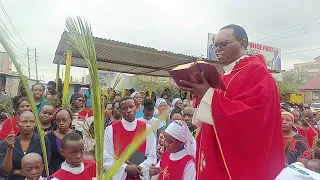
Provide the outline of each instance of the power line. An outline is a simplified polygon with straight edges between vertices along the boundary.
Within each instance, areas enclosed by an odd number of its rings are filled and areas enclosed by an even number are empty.
[[[6,16],[13,27],[15,31],[18,35],[21,40],[26,47],[28,47],[22,38],[14,25],[6,11],[4,7],[0,1],[1,10],[2,9],[3,10]]]
[[[14,43],[6,32],[3,28],[4,27],[0,26],[1,29],[6,36],[13,44],[18,50],[21,50],[20,47],[19,47]],[[24,56],[25,56],[24,52],[19,51],[21,52],[20,53]],[[18,55],[17,52],[16,55]]]
[[[270,42],[274,41],[288,38],[296,36],[307,33],[312,32],[318,30],[320,30],[320,28],[316,28],[316,29],[311,30],[296,34],[284,37],[272,40],[263,42],[264,43]]]
[[[0,17],[0,20],[3,25],[9,34],[10,36],[11,34],[11,36],[13,40],[12,40],[10,40],[14,43],[13,41],[14,39],[15,41],[19,46],[19,49],[24,49],[18,42],[10,32],[10,31]],[[10,39],[11,39],[9,36],[8,36]]]
[[[262,38],[263,39],[253,40],[256,42],[266,39],[272,38],[278,36],[283,35],[287,35],[285,34],[289,33],[305,29],[305,28],[313,26],[318,25],[320,24],[320,21],[319,23],[307,26],[301,27],[303,28],[293,29],[293,30],[278,34],[277,34],[273,36]]]
[[[280,54],[282,55],[280,56],[286,55],[299,53],[311,51],[320,50],[320,48],[315,48],[311,49],[307,49],[298,51],[289,52]]]
[[[315,21],[320,19],[320,17],[307,21],[297,24],[287,27],[273,31],[268,32],[261,35],[256,36],[252,37],[253,39],[259,37],[271,34],[277,32],[292,28],[293,27],[299,26],[305,24],[309,23],[310,22]]]

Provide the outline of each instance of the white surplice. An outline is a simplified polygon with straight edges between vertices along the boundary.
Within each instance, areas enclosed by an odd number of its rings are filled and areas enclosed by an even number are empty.
[[[146,140],[146,150],[145,154],[147,158],[144,162],[142,162],[139,166],[143,168],[143,177],[140,177],[145,180],[149,180],[149,168],[153,162],[155,164],[157,160],[156,151],[156,142],[155,137],[153,133],[152,133],[150,134],[149,134]],[[113,137],[113,130],[112,125],[111,125],[106,128],[105,132],[104,141],[104,150],[103,154],[104,162],[104,167],[106,171],[110,170],[110,169],[115,163]],[[125,180],[127,174],[125,171],[125,169],[127,165],[125,162],[114,176],[113,176],[112,180]],[[136,129],[137,125],[137,120],[135,120],[131,123],[123,119],[122,118],[121,122],[125,130],[129,131],[133,131]],[[151,128],[151,126],[147,124],[146,125],[147,129]]]
[[[192,160],[188,162],[185,167],[182,180],[195,180],[196,178],[196,166],[194,161]],[[170,160],[175,161],[182,159],[183,157],[187,155],[187,151],[184,149],[180,151],[175,153],[171,153],[169,157]],[[158,177],[159,175],[151,177],[151,180],[158,180]],[[156,167],[160,167],[160,164],[161,160],[157,163]]]

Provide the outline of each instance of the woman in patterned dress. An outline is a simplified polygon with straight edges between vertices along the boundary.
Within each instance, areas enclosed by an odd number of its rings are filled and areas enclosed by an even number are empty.
[[[282,121],[284,140],[285,152],[286,158],[286,162],[287,164],[291,164],[295,162],[300,158],[311,158],[310,147],[309,149],[308,143],[305,137],[302,136],[293,131],[294,120],[294,116],[291,113],[287,112],[282,112]]]

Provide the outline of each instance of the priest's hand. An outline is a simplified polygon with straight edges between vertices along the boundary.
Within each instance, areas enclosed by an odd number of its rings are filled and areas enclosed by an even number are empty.
[[[155,167],[155,164],[151,164],[150,168],[149,166],[149,171],[150,177],[154,176],[160,173],[160,167]]]
[[[132,165],[128,164],[125,169],[125,173],[126,172],[131,175],[139,175],[140,173],[140,171],[139,166],[138,166],[134,164],[130,164]]]
[[[181,82],[182,86],[179,86],[180,90],[183,91],[189,91],[193,94],[197,95],[197,96],[202,98],[210,87],[211,87],[208,81],[203,72],[201,72],[201,76],[202,82],[201,84],[194,83],[187,81],[183,80],[179,81]]]

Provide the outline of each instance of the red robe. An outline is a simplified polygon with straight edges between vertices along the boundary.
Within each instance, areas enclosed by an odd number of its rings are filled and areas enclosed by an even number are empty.
[[[170,158],[169,158],[171,153],[169,151],[165,151],[167,152],[164,152],[161,158],[160,165],[161,170],[159,176],[158,180],[181,180],[183,179],[184,171],[186,166],[189,161],[193,161],[194,159],[192,156],[188,155],[185,156],[179,160],[175,161],[170,160]]]
[[[61,169],[56,172],[47,179],[49,179],[56,178],[60,180],[75,180],[79,179],[84,180],[92,180],[93,177],[96,177],[96,163],[93,161],[85,161],[83,162],[84,166],[84,170],[82,173],[78,174],[74,174],[70,172],[63,169]]]
[[[318,134],[317,135],[317,130],[313,127],[312,127],[307,130],[305,130],[300,127],[298,127],[298,133],[306,138],[308,142],[309,148],[312,148],[314,140],[314,139]]]
[[[6,119],[4,122],[0,131],[0,140],[3,140],[13,131],[16,136],[20,131],[21,130],[17,127],[17,123],[19,119],[19,116],[14,116],[13,119],[13,125],[11,119]]]
[[[214,120],[214,126],[204,123],[197,138],[197,180],[206,180],[210,179],[215,180],[274,180],[275,178],[285,166],[285,157],[283,141],[282,123],[281,118],[279,97],[277,88],[274,80],[266,67],[265,63],[262,56],[251,56],[242,60],[235,66],[230,74],[221,76],[227,88],[227,91],[215,90],[212,99],[212,116]]]

